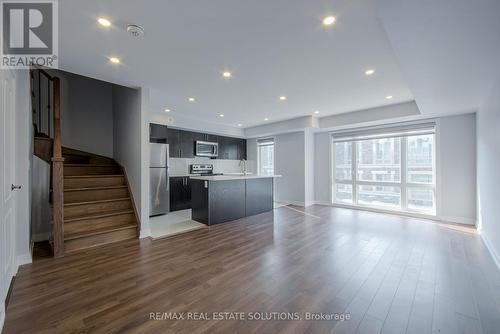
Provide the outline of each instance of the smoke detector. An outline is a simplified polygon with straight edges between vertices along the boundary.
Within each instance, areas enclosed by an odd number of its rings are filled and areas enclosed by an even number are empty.
[[[135,38],[142,38],[144,35],[144,28],[138,25],[134,24],[128,24],[127,27],[127,31],[130,35],[131,36]]]

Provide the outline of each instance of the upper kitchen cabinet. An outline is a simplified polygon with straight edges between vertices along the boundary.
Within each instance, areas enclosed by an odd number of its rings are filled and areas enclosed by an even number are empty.
[[[166,142],[169,146],[170,158],[194,158],[196,155],[196,141],[215,142],[219,144],[219,151],[218,158],[236,160],[246,159],[246,140],[244,139],[234,138],[183,130],[173,129],[174,128],[163,129],[154,127],[154,129],[156,136],[161,137],[161,133],[165,133],[166,138]],[[153,124],[151,124],[152,130],[151,141],[153,142]]]
[[[166,143],[167,141],[167,126],[165,125],[150,123],[150,142],[153,143]]]
[[[237,138],[225,137],[219,137],[219,156],[218,154],[219,159],[223,159],[236,160],[246,159],[247,154],[246,153],[246,140]]]
[[[167,133],[167,144],[169,144],[169,156],[172,158],[180,158],[181,156],[181,130],[174,129],[170,128],[168,128]]]
[[[194,158],[195,156],[195,142],[201,140],[203,140],[203,134],[189,131],[181,131],[181,157],[184,158]]]

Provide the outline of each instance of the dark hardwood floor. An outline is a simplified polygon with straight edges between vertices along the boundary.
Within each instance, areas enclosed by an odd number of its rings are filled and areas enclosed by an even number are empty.
[[[44,259],[21,268],[15,281],[3,333],[322,333],[500,333],[500,274],[479,236],[470,229],[456,228],[423,220],[322,206],[312,206],[302,213],[302,208],[281,207],[270,212],[160,240],[127,241],[55,259]],[[209,312],[209,318],[213,318],[213,312],[244,312],[245,320],[151,320],[151,313],[185,312]],[[346,313],[351,318],[345,321],[325,320],[305,320],[306,312],[327,314]],[[296,316],[303,318],[296,320],[279,320],[282,316]],[[270,321],[250,320],[259,316],[274,318]]]

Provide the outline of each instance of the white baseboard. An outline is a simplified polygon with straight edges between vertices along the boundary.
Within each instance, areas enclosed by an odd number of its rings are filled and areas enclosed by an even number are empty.
[[[151,231],[148,227],[147,229],[141,229],[140,233],[140,237],[138,238],[142,239],[151,237]]]
[[[487,235],[483,232],[485,231],[481,231],[480,234],[481,238],[483,241],[486,247],[490,253],[498,269],[499,271],[500,269],[500,257]]]
[[[27,253],[29,254],[25,254],[19,255],[17,257],[17,263],[18,267],[22,265],[32,263],[32,258],[31,254]]]
[[[439,214],[438,216],[436,216],[437,219],[444,222],[460,224],[465,225],[476,226],[476,220],[474,219],[462,217],[441,216]]]
[[[46,232],[44,233],[40,233],[34,234],[32,238],[33,242],[38,242],[50,240],[51,236],[51,232]]]
[[[289,205],[293,205],[298,206],[305,207],[305,203],[303,202],[296,201],[282,200],[275,200],[275,202],[282,204]]]
[[[317,205],[332,206],[332,204],[328,201],[314,201],[314,204]]]

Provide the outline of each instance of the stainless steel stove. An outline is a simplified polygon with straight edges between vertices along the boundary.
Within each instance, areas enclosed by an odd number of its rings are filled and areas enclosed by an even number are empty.
[[[221,173],[213,173],[213,165],[211,164],[193,164],[191,165],[190,166],[190,174],[209,175],[224,175]]]

